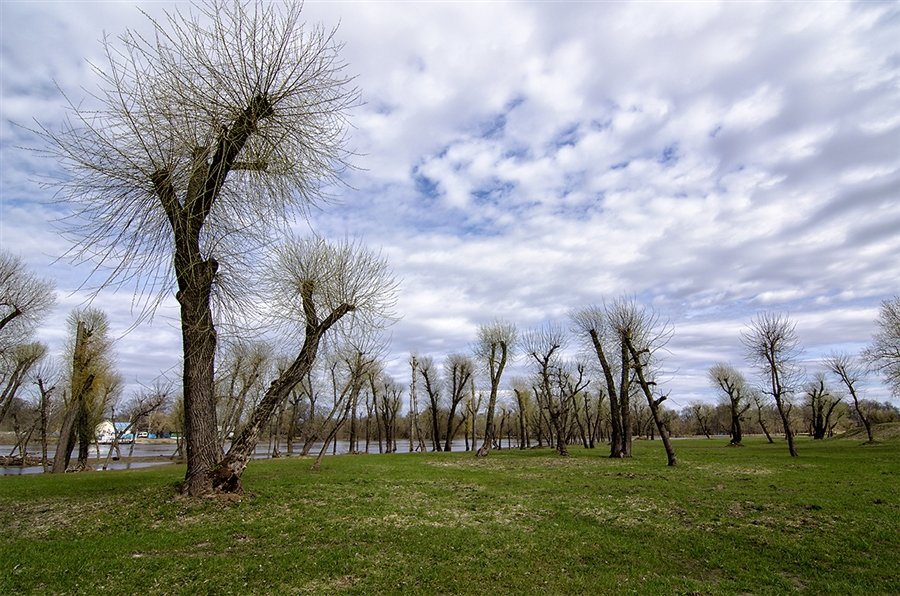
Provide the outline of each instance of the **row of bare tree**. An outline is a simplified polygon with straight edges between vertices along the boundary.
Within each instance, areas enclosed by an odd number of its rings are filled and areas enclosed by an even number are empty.
[[[865,427],[869,442],[874,441],[871,420],[872,406],[866,404],[859,393],[867,372],[866,360],[870,371],[884,365],[879,352],[886,332],[893,324],[895,337],[893,341],[900,346],[900,319],[891,320],[893,302],[900,302],[899,298],[884,303],[878,324],[879,330],[871,347],[858,357],[845,352],[835,352],[823,359],[820,365],[823,370],[809,377],[801,365],[801,349],[795,323],[787,315],[765,312],[755,317],[741,337],[749,364],[757,369],[759,383],[752,387],[741,372],[731,364],[719,363],[709,368],[708,375],[711,383],[720,390],[730,409],[730,426],[731,444],[740,446],[742,435],[742,422],[746,413],[755,405],[758,423],[771,442],[771,435],[763,420],[763,404],[770,400],[774,404],[791,456],[797,456],[795,440],[797,417],[795,410],[800,396],[804,396],[812,436],[817,439],[824,438],[836,424],[835,411],[846,395],[851,399],[856,419]],[[701,416],[702,406],[696,404],[693,409],[699,425],[708,434]],[[842,393],[830,388],[826,372],[842,387]]]
[[[188,495],[240,490],[240,477],[259,438],[313,368],[323,339],[350,327],[377,326],[389,313],[395,287],[383,260],[360,247],[292,237],[290,229],[295,218],[323,200],[348,166],[347,113],[360,97],[344,70],[334,32],[304,25],[301,2],[238,2],[207,0],[151,21],[151,35],[130,31],[103,39],[107,63],[94,66],[101,81],[89,105],[71,101],[69,117],[57,128],[36,126],[41,153],[57,160],[67,174],[51,178],[59,185],[59,199],[72,208],[66,231],[77,241],[70,255],[77,261],[89,261],[93,270],[112,272],[99,286],[135,283],[149,313],[167,295],[174,294],[180,309],[183,354],[182,385],[187,472],[181,489]],[[602,374],[598,383],[611,407],[612,456],[630,455],[630,402],[635,394],[646,400],[672,465],[675,461],[660,408],[666,397],[655,383],[654,357],[667,334],[647,311],[625,304],[578,313],[582,341],[591,343]],[[216,365],[222,316],[238,319],[260,311],[273,315],[295,332],[289,358],[255,404],[224,453],[219,428]],[[521,348],[533,364],[532,390],[562,453],[575,402],[586,385],[585,369],[567,360],[560,335],[550,327],[522,335]],[[501,346],[489,354],[491,386],[482,456],[490,449],[499,383],[508,349]],[[451,401],[466,393],[465,375],[456,370],[449,379]],[[358,377],[348,387],[349,415],[364,383]],[[780,380],[773,378],[773,392],[781,396]]]

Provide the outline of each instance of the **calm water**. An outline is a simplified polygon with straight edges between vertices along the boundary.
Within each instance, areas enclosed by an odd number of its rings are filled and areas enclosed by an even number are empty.
[[[175,453],[176,444],[153,444],[135,444],[131,456],[143,458],[152,457],[158,458],[159,461],[147,461],[128,463],[110,460],[108,470],[134,469],[174,463],[169,458]],[[0,466],[3,476],[43,473],[42,466],[10,466],[6,467]],[[271,456],[271,446],[266,442],[258,444],[253,458],[260,459]],[[336,441],[336,454],[345,454],[349,452],[349,441]],[[397,453],[409,453],[408,438],[397,442]],[[452,450],[456,452],[465,451],[465,440],[452,441]],[[40,446],[36,445],[29,448],[29,456],[40,458]],[[372,441],[369,446],[369,454],[379,454],[378,442]],[[0,454],[7,455],[12,451],[13,445],[0,445]],[[105,460],[109,445],[100,445],[100,460]],[[322,442],[315,444],[310,452],[310,456],[316,456],[322,446]],[[128,457],[131,445],[123,445],[120,452],[123,458]],[[358,446],[359,452],[365,452],[365,440],[360,440]],[[286,456],[286,443],[282,442],[280,446],[281,455]],[[92,446],[90,453],[91,458],[97,458],[97,450]],[[326,450],[326,455],[331,455],[335,452],[333,444]],[[295,444],[295,454],[299,453],[302,444]],[[48,451],[48,458],[52,459],[54,451],[51,447]],[[427,451],[431,451],[431,442],[426,442]]]

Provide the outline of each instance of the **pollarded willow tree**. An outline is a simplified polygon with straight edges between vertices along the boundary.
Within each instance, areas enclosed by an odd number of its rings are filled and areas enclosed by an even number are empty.
[[[877,327],[870,346],[863,352],[863,357],[872,369],[881,373],[895,397],[900,397],[900,296],[894,296],[893,298],[883,301],[876,322]]]
[[[234,492],[242,490],[241,475],[252,457],[261,431],[288,399],[292,390],[306,378],[315,363],[319,348],[327,333],[341,332],[354,340],[349,342],[354,359],[353,391],[358,394],[364,383],[366,370],[376,359],[376,343],[371,333],[393,318],[397,283],[385,259],[378,254],[350,241],[334,244],[319,238],[311,238],[288,242],[279,250],[270,272],[270,287],[274,312],[293,333],[294,359],[269,386],[234,439],[227,453],[206,476],[205,481],[215,490]]]
[[[255,304],[251,279],[258,257],[284,230],[292,218],[323,198],[322,187],[337,180],[346,166],[346,111],[359,97],[344,72],[333,30],[303,26],[300,2],[201,0],[184,12],[177,10],[159,21],[151,19],[154,34],[146,37],[129,30],[116,39],[105,39],[106,63],[94,68],[100,80],[95,109],[70,101],[70,113],[60,130],[39,127],[49,155],[61,161],[68,175],[59,182],[60,197],[74,207],[68,230],[76,240],[71,256],[112,267],[105,284],[136,282],[151,308],[174,288],[181,318],[187,475],[182,490],[193,495],[209,491],[211,474],[222,455],[216,436],[214,360],[217,341],[217,312],[235,312],[234,300],[245,307]]]
[[[26,342],[32,335],[34,327],[53,305],[55,300],[52,283],[38,277],[28,270],[20,258],[5,250],[0,250],[0,357],[13,348]]]
[[[669,436],[660,406],[669,396],[658,391],[657,373],[658,353],[665,348],[672,334],[672,330],[669,324],[661,319],[655,311],[638,304],[634,299],[620,298],[607,305],[607,314],[612,328],[618,337],[623,348],[622,355],[623,370],[631,370],[641,391],[644,395],[666,452],[668,465],[674,467],[677,463],[677,457]]]
[[[791,412],[793,408],[791,397],[798,387],[799,379],[798,361],[799,355],[799,341],[794,324],[786,315],[771,313],[761,313],[751,321],[749,329],[742,333],[741,337],[748,359],[758,368],[765,379],[765,392],[773,397],[781,419],[790,454],[793,458],[798,455],[794,442],[794,435],[791,423]]]
[[[642,306],[631,298],[619,297],[601,305],[593,305],[576,310],[570,315],[575,329],[588,351],[595,355],[603,376],[603,389],[609,397],[611,426],[610,457],[617,458],[631,457],[632,439],[631,400],[637,389],[644,394],[654,422],[666,449],[669,465],[675,465],[677,460],[665,424],[660,406],[668,397],[659,393],[655,375],[659,351],[664,349],[672,333],[669,325],[652,310]]]
[[[486,367],[491,385],[487,408],[485,429],[483,443],[476,453],[476,457],[486,457],[489,453],[495,436],[494,419],[499,388],[503,372],[508,362],[514,354],[517,341],[517,331],[514,324],[496,321],[479,327],[477,342],[474,349],[476,357]],[[520,424],[520,440],[524,434],[524,426]]]
[[[724,363],[717,363],[708,369],[708,378],[713,386],[722,390],[727,401],[731,417],[731,439],[729,444],[733,446],[742,446],[742,424],[743,416],[750,407],[750,389],[743,374],[730,364]]]

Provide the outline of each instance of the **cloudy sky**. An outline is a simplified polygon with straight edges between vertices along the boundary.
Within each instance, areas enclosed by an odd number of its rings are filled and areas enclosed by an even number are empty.
[[[610,2],[306,2],[308,20],[334,26],[365,103],[352,113],[352,146],[360,155],[339,203],[313,214],[311,227],[329,237],[359,236],[386,256],[402,281],[398,323],[391,328],[390,370],[405,383],[410,351],[436,356],[468,349],[479,325],[500,317],[527,329],[548,321],[564,322],[569,310],[627,293],[660,312],[675,328],[664,365],[672,407],[715,398],[705,379],[705,369],[720,359],[743,366],[740,332],[758,311],[787,312],[795,321],[810,369],[832,349],[859,351],[871,338],[879,302],[900,292],[900,3],[743,2],[739,3]],[[88,61],[102,63],[100,38],[129,28],[148,29],[139,8],[155,16],[177,5],[165,2],[3,2],[0,107],[0,242],[58,285],[58,308],[39,333],[59,353],[67,313],[86,299],[80,287],[90,269],[53,261],[68,248],[51,224],[61,213],[35,179],[52,172],[56,164],[18,149],[36,141],[9,121],[28,125],[36,118],[51,127],[64,116],[59,88],[76,101],[96,87]],[[132,291],[103,292],[93,302],[111,316],[121,373],[132,388],[178,370],[180,346],[177,313],[170,299],[153,320],[125,333],[135,320]],[[874,381],[867,395],[886,400],[887,392]]]

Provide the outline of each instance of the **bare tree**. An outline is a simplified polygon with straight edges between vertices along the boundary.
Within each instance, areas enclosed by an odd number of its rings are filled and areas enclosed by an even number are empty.
[[[465,421],[464,415],[460,420],[456,421],[456,410],[469,393],[469,389],[473,379],[474,365],[470,358],[462,354],[450,354],[445,361],[445,377],[449,400],[449,406],[444,447],[444,451],[452,451],[452,442],[460,427]]]
[[[441,405],[443,382],[434,364],[433,358],[427,356],[419,358],[418,363],[418,370],[422,377],[426,393],[429,399],[429,412],[430,416],[433,451],[442,451],[442,445],[440,439],[440,423]]]
[[[561,353],[566,344],[566,338],[562,328],[548,323],[540,328],[527,332],[523,337],[522,344],[525,351],[533,360],[536,367],[536,379],[534,390],[539,407],[545,411],[554,435],[557,454],[561,456],[569,456],[567,445],[570,420],[576,397],[589,384],[589,379],[585,378],[585,366],[580,363],[574,365],[563,360]]]
[[[466,451],[473,449],[477,451],[476,447],[477,443],[477,422],[484,396],[483,392],[476,392],[474,382],[471,382],[464,408],[465,421],[465,447]]]
[[[900,296],[894,296],[893,298],[883,301],[876,323],[877,327],[870,346],[865,350],[863,356],[873,370],[880,372],[883,376],[895,397],[900,397]]]
[[[714,414],[714,408],[710,405],[706,403],[698,401],[694,401],[689,404],[690,415],[695,421],[698,434],[703,434],[707,439],[711,439],[710,420]]]
[[[0,424],[5,419],[13,402],[21,388],[31,378],[31,374],[47,354],[47,347],[43,344],[35,342],[31,343],[19,343],[0,353]]]
[[[424,436],[420,427],[420,418],[418,405],[417,384],[417,373],[419,365],[418,357],[414,354],[411,354],[409,362],[411,369],[410,400],[409,401],[409,452],[417,451],[424,452],[426,449]]]
[[[389,375],[383,372],[381,374],[369,376],[375,401],[375,405],[384,430],[385,444],[387,453],[397,452],[397,417],[401,409],[403,388]]]
[[[71,257],[108,263],[113,271],[103,284],[138,281],[150,309],[175,285],[181,314],[187,471],[182,491],[196,495],[209,491],[211,474],[221,457],[216,424],[214,377],[217,313],[236,313],[235,300],[246,310],[254,304],[254,285],[247,282],[262,250],[283,234],[287,221],[321,199],[323,185],[337,180],[346,166],[346,109],[357,101],[357,92],[349,87],[333,31],[303,27],[300,2],[200,0],[187,11],[168,12],[164,20],[150,20],[155,32],[148,37],[129,30],[117,38],[105,38],[106,64],[95,69],[100,81],[97,110],[70,101],[71,116],[59,131],[40,127],[48,155],[59,160],[70,174],[60,182],[60,196],[75,208],[67,230],[76,240]]]
[[[623,379],[620,384],[625,385],[625,370],[632,371],[645,397],[666,452],[669,466],[675,466],[677,462],[676,454],[664,422],[660,406],[668,397],[668,393],[654,397],[654,390],[657,386],[655,371],[657,353],[665,347],[672,333],[668,324],[660,320],[657,314],[652,310],[638,305],[634,300],[622,298],[613,302],[607,310],[611,326],[620,339],[623,348],[622,357]]]
[[[766,416],[764,412],[770,409],[770,405],[764,403],[764,395],[759,390],[751,388],[750,391],[750,397],[756,407],[757,417],[757,421],[759,425],[770,444],[774,443],[765,421]]]
[[[831,418],[835,409],[841,402],[841,397],[833,393],[827,388],[825,374],[820,372],[807,382],[804,389],[809,410],[812,435],[814,439],[824,439],[831,426]]]
[[[513,380],[512,385],[514,394],[516,399],[518,420],[519,449],[527,449],[530,445],[530,440],[528,420],[532,399],[530,389],[525,381],[521,377]]]
[[[790,398],[798,381],[797,359],[799,355],[799,343],[794,324],[786,315],[770,313],[761,313],[751,321],[749,329],[742,333],[741,337],[749,360],[761,371],[766,380],[765,392],[772,396],[782,421],[790,455],[795,458],[798,454],[794,442],[794,436],[790,419],[792,405]]]
[[[292,389],[305,378],[315,361],[321,341],[333,327],[362,346],[371,339],[370,333],[379,328],[392,318],[397,285],[386,261],[378,254],[350,241],[332,244],[316,237],[285,244],[271,270],[275,311],[292,327],[301,326],[303,335],[296,358],[269,386],[232,443],[228,452],[204,481],[214,489],[228,491],[241,490],[240,477],[251,457],[262,429],[287,399]],[[372,345],[366,348],[358,347],[357,351],[372,353]]]
[[[217,400],[218,439],[223,448],[226,440],[232,437],[234,432],[238,429],[247,410],[255,406],[271,380],[271,369],[274,357],[271,346],[263,342],[255,341],[238,340],[225,345],[216,370]]]
[[[856,411],[865,428],[869,443],[874,441],[870,417],[858,393],[858,389],[864,376],[864,370],[857,359],[845,352],[837,352],[832,354],[825,359],[825,365],[841,382],[850,394]]]
[[[48,448],[48,440],[50,419],[51,397],[55,390],[59,375],[58,370],[51,364],[44,363],[35,373],[35,383],[39,389],[40,426],[41,448],[41,463],[44,474],[49,471]]]
[[[22,260],[5,250],[0,250],[0,356],[4,355],[9,349],[28,340],[34,327],[54,304],[55,300],[53,284],[37,277],[27,270]]]
[[[717,363],[709,369],[708,376],[711,383],[717,388],[721,389],[725,396],[731,415],[730,445],[737,446],[742,445],[742,428],[741,423],[743,416],[750,407],[749,394],[749,387],[742,373],[728,363]]]
[[[487,408],[484,441],[476,453],[476,457],[485,457],[489,454],[494,435],[494,416],[499,388],[503,372],[516,347],[517,331],[513,324],[497,321],[489,324],[480,326],[478,332],[478,338],[475,348],[475,356],[486,366],[491,386]]]
[[[610,323],[610,310],[616,306],[612,304],[607,306],[592,305],[573,312],[571,317],[588,350],[595,354],[602,373],[610,405],[610,422],[611,426],[610,447],[610,457],[615,458],[631,457],[632,441],[632,429],[630,407],[631,392],[630,388],[632,377],[630,369],[631,361],[627,348],[621,336],[615,332]]]

